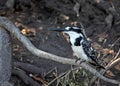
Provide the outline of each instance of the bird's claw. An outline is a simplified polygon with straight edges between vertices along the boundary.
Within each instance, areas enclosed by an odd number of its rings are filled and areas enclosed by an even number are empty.
[[[79,58],[78,59],[77,58],[75,62],[77,63],[79,61],[80,64],[84,62],[85,62],[87,61]]]

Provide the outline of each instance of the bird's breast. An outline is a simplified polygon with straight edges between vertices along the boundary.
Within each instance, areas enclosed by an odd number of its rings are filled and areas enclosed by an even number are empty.
[[[77,57],[82,59],[88,61],[89,59],[85,53],[82,47],[83,46],[71,46],[73,50],[73,51]]]

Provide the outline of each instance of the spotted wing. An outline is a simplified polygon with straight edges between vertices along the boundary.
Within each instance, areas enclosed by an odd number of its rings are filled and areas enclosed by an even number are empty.
[[[91,60],[92,62],[97,63],[98,61],[97,56],[93,48],[92,47],[91,42],[87,40],[85,40],[82,42],[82,46],[84,50],[84,51]]]

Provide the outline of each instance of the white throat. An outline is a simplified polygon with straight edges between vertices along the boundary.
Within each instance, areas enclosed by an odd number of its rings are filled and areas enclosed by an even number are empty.
[[[79,36],[83,37],[84,36],[80,33],[75,32],[71,31],[67,32],[63,32],[66,33],[70,36],[70,41],[72,45],[74,45],[76,38],[81,37]]]

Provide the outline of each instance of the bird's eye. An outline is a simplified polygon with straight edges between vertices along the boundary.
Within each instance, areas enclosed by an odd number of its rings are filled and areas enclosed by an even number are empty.
[[[69,31],[73,30],[72,26],[71,28],[70,26]]]

